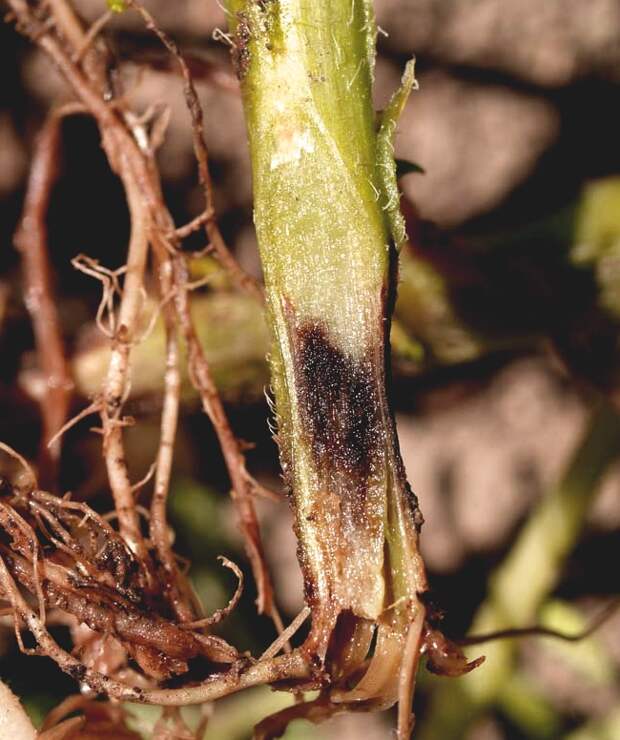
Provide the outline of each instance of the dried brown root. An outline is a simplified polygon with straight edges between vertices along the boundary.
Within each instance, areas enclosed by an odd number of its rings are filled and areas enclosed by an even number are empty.
[[[79,736],[78,733],[83,734],[85,722],[85,718],[80,716],[71,718],[64,720],[57,725],[44,732],[40,733],[39,740],[64,740],[70,740]]]
[[[276,656],[282,650],[287,648],[289,641],[311,614],[310,608],[305,606],[286,629],[282,630],[278,638],[265,651],[261,656],[261,660],[266,660]]]
[[[188,348],[188,362],[190,378],[200,395],[204,409],[215,428],[232,484],[231,492],[258,589],[258,610],[271,616],[280,632],[282,627],[280,618],[274,603],[271,581],[265,562],[252,495],[256,487],[246,470],[241,447],[229,424],[201,344],[198,339],[189,308],[188,293],[189,278],[185,259],[178,254],[171,259],[171,284],[176,289],[175,300],[177,321]],[[132,0],[130,4],[141,14],[147,26],[161,41],[177,62],[185,82],[184,93],[191,119],[194,149],[205,200],[204,223],[208,239],[216,254],[238,285],[249,291],[262,300],[262,289],[257,282],[243,271],[225,245],[214,217],[213,192],[208,163],[208,153],[204,137],[202,108],[197,95],[190,70],[174,41],[160,29],[153,18],[139,2]],[[163,244],[171,233],[170,229],[158,235]],[[165,206],[161,202],[160,211],[169,219]]]
[[[35,144],[21,221],[14,238],[15,244],[21,253],[25,286],[24,293],[26,306],[31,316],[39,365],[46,379],[46,388],[40,399],[43,428],[39,458],[39,474],[44,485],[53,485],[55,478],[55,470],[60,454],[60,444],[54,435],[64,422],[68,411],[73,383],[65,353],[54,291],[51,267],[48,253],[46,217],[51,191],[56,178],[61,123],[64,117],[84,110],[78,105],[66,105],[51,113],[40,131]]]
[[[153,728],[152,734],[153,740],[202,740],[204,732],[199,734],[200,728],[195,732],[188,727],[181,715],[178,707],[165,707],[160,717]]]
[[[591,636],[620,609],[620,599],[615,598],[611,601],[595,616],[584,630],[574,634],[570,634],[538,625],[522,628],[513,628],[484,634],[472,635],[457,641],[458,646],[466,646],[483,644],[492,641],[504,639],[531,637],[550,637],[570,642],[579,642]]]
[[[200,629],[198,628],[213,626],[219,623],[229,616],[234,610],[239,602],[243,591],[244,582],[243,573],[237,565],[224,556],[220,556],[219,559],[225,567],[229,568],[234,573],[238,580],[237,587],[233,595],[226,606],[217,610],[210,616],[197,621],[180,625],[184,629]]]
[[[348,710],[343,705],[333,704],[325,694],[312,701],[300,703],[286,708],[262,720],[254,729],[253,740],[271,740],[282,737],[290,723],[297,719],[304,719],[313,723],[318,724],[327,720],[338,714]]]
[[[156,35],[177,63],[184,82],[184,93],[188,110],[191,116],[194,151],[198,165],[200,181],[202,185],[205,199],[205,209],[203,219],[207,237],[214,253],[238,285],[252,294],[260,300],[263,300],[263,290],[259,283],[243,270],[226,245],[217,225],[213,200],[213,190],[209,168],[209,159],[204,134],[203,113],[194,84],[192,73],[185,59],[181,54],[175,42],[158,26],[153,17],[138,0],[129,0],[128,5],[136,9],[143,18],[148,29]]]
[[[427,656],[426,668],[430,671],[438,675],[456,677],[466,674],[484,662],[486,657],[482,656],[472,661],[468,661],[459,645],[446,637],[443,633],[427,624],[424,628],[422,648],[421,652]]]
[[[176,325],[174,307],[166,301],[163,311],[166,339],[166,366],[164,378],[164,395],[160,426],[160,441],[155,467],[155,480],[150,509],[149,534],[159,561],[167,576],[168,587],[167,592],[168,600],[177,618],[182,622],[191,622],[196,617],[192,606],[191,589],[186,579],[180,571],[172,551],[170,534],[167,522],[167,502],[173,462],[174,448],[179,415],[181,384],[181,377],[179,363],[179,335]],[[161,294],[166,296],[173,293],[173,288],[171,271],[162,251],[156,253]]]
[[[0,545],[0,595],[11,604],[19,644],[25,652],[20,630],[25,626],[38,643],[33,652],[47,655],[90,691],[129,701],[145,701],[172,706],[207,701],[256,683],[308,678],[309,672],[305,657],[299,654],[262,659],[256,663],[242,656],[218,637],[190,629],[204,629],[205,623],[178,625],[155,612],[156,607],[166,612],[166,602],[141,588],[140,563],[117,532],[101,517],[84,504],[56,497],[41,491],[12,490],[5,484],[5,494],[0,500],[0,525],[6,544]],[[51,637],[45,625],[45,609],[59,610],[76,620],[75,635],[78,624],[89,631],[81,641],[76,638],[77,656],[62,650]],[[202,659],[210,676],[202,685],[180,689],[157,689],[153,683],[188,671],[188,661]],[[107,641],[115,655],[98,663],[86,654],[88,646],[95,652],[101,649],[96,641]],[[206,622],[218,622],[232,610],[240,597],[242,580],[229,604]],[[137,662],[147,680],[141,680],[128,671],[123,654]],[[35,596],[43,607],[37,616],[22,592]],[[74,731],[75,720],[54,728],[54,732]],[[298,618],[285,633],[286,639],[297,629],[302,620]],[[241,579],[240,570],[226,559],[225,563]],[[272,652],[273,656],[284,645],[282,638]],[[95,669],[95,665],[108,668],[107,674]]]
[[[116,637],[127,651],[139,664],[147,675],[159,680],[187,671],[187,661],[199,656],[213,663],[232,664],[239,659],[239,653],[218,637],[184,630],[165,617],[165,602],[141,588],[138,563],[121,538],[107,523],[85,506],[35,491],[29,494],[22,494],[11,502],[0,500],[0,524],[9,541],[9,545],[0,545],[0,551],[11,574],[21,585],[36,596],[40,607],[40,621],[44,623],[45,607],[59,608],[101,634]],[[45,560],[39,556],[45,550]]]
[[[195,686],[187,686],[179,689],[151,688],[144,689],[138,686],[127,684],[87,668],[82,663],[56,643],[45,626],[23,597],[7,566],[4,557],[0,556],[0,586],[4,598],[10,602],[16,617],[16,631],[18,632],[18,619],[22,620],[36,641],[35,653],[50,656],[61,669],[79,681],[86,690],[120,700],[155,704],[163,706],[177,706],[206,703],[251,686],[307,678],[310,672],[305,658],[297,652],[267,661],[252,662],[247,659],[240,660],[223,673],[215,673],[207,680]]]
[[[183,258],[170,238],[176,229],[163,202],[152,146],[140,118],[123,109],[123,101],[111,100],[105,81],[106,55],[94,44],[78,66],[75,61],[75,52],[84,45],[85,34],[63,0],[55,0],[52,9],[54,24],[44,24],[23,0],[11,0],[10,4],[22,30],[33,38],[56,63],[79,99],[98,123],[102,136],[102,142],[112,168],[123,181],[129,206],[132,228],[123,283],[118,310],[114,314],[110,296],[115,282],[104,283],[101,319],[107,314],[107,330],[113,342],[108,374],[101,395],[101,411],[105,461],[121,534],[132,550],[145,565],[153,585],[154,577],[133,497],[132,485],[128,477],[122,435],[125,422],[121,409],[128,392],[130,356],[140,318],[144,292],[143,281],[150,239],[162,263],[168,258],[172,268],[171,286],[176,292],[176,319],[190,348],[192,377],[199,387],[204,406],[217,431],[231,479],[235,504],[258,586],[259,610],[271,614],[278,626],[281,622],[273,604],[271,581],[265,565],[252,498],[253,493],[239,444],[230,428],[189,314],[187,295],[187,272]],[[188,69],[179,57],[185,79],[188,104],[191,110],[196,149],[207,205],[206,227],[211,243],[232,271],[246,284],[228,258],[213,216],[207,154],[202,133],[202,115]],[[165,532],[159,514],[155,519],[157,548],[164,563],[172,571],[172,561],[166,553]],[[186,620],[190,615],[177,594],[171,593],[171,602],[178,605],[178,615]],[[101,267],[91,265],[99,279],[105,274]],[[177,49],[165,36],[170,51]],[[56,26],[63,32],[60,38],[54,32]],[[66,49],[68,39],[73,50]],[[160,502],[166,494],[158,494]],[[163,427],[170,432],[171,425]]]

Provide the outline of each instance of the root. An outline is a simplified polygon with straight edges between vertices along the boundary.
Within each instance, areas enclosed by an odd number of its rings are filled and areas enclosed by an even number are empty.
[[[239,287],[247,291],[262,301],[263,297],[262,287],[255,279],[243,270],[228,248],[217,225],[213,200],[213,188],[209,168],[208,152],[204,136],[203,113],[194,84],[192,75],[188,66],[174,41],[161,30],[150,13],[136,0],[129,0],[128,4],[140,13],[148,29],[156,35],[178,64],[184,83],[184,94],[191,119],[194,151],[198,165],[199,175],[205,199],[205,210],[202,217],[207,237],[217,257]]]
[[[21,221],[14,238],[15,244],[22,256],[26,306],[31,316],[39,365],[47,380],[47,388],[40,401],[43,424],[43,431],[39,456],[39,467],[43,484],[50,485],[55,479],[55,471],[61,452],[57,431],[64,423],[69,406],[73,384],[65,352],[55,298],[51,267],[48,252],[46,217],[51,191],[56,179],[61,124],[64,117],[83,110],[81,106],[68,105],[51,112],[42,128],[36,141]]]
[[[258,484],[246,470],[242,447],[228,421],[195,330],[189,304],[192,289],[180,241],[204,226],[210,247],[238,285],[262,299],[262,288],[243,271],[225,244],[216,221],[201,110],[189,69],[176,47],[141,6],[133,4],[179,65],[191,118],[195,152],[205,199],[204,213],[178,230],[163,200],[154,153],[162,139],[165,122],[147,131],[147,115],[134,114],[123,99],[115,99],[108,81],[110,58],[99,33],[110,17],[107,12],[86,31],[66,0],[52,0],[44,5],[12,0],[8,3],[20,28],[56,63],[78,100],[52,114],[40,138],[19,240],[29,283],[56,317],[45,237],[45,220],[56,168],[62,115],[83,111],[95,118],[110,166],[124,185],[131,225],[126,264],[113,270],[82,254],[73,260],[74,267],[102,284],[102,296],[96,316],[97,326],[110,343],[111,357],[102,389],[91,404],[67,421],[70,388],[58,322],[37,328],[37,313],[32,314],[42,370],[58,384],[59,392],[42,400],[42,411],[47,420],[41,445],[57,458],[64,433],[89,414],[100,414],[103,454],[115,511],[103,518],[85,504],[39,490],[35,472],[20,454],[0,443],[25,471],[19,484],[4,483],[0,500],[0,596],[9,602],[20,649],[49,656],[89,694],[103,694],[122,701],[144,701],[170,706],[208,701],[254,684],[309,679],[306,656],[294,652],[275,657],[304,619],[284,630],[273,600],[271,581],[264,558],[253,498],[258,495],[281,499]],[[179,411],[181,337],[188,347],[190,375],[217,433],[232,485],[232,496],[258,588],[258,610],[269,614],[282,634],[267,655],[255,662],[207,630],[231,615],[243,591],[243,573],[228,559],[222,562],[238,576],[237,589],[226,606],[205,617],[172,550],[166,513]],[[134,422],[122,412],[129,392],[132,349],[149,334],[143,330],[147,277],[152,262],[159,286],[160,308],[166,331],[166,374],[158,456],[145,478],[134,485],[128,477],[123,428]],[[89,665],[87,644],[77,643],[75,655],[64,650],[53,640],[45,624],[50,609],[91,630],[88,646],[104,639],[114,646],[116,658],[108,676]],[[86,699],[63,705],[45,727],[47,739],[74,732],[81,718],[65,719],[68,712],[89,706]],[[145,533],[135,494],[152,478],[154,488]],[[180,681],[204,677],[200,684],[172,689],[159,687],[159,683],[175,676]],[[25,627],[37,645],[28,649],[21,638]],[[159,728],[164,738],[169,715]],[[53,470],[45,481],[55,485]]]
[[[209,617],[194,622],[181,625],[184,629],[197,629],[215,625],[221,622],[233,612],[240,600],[243,590],[244,582],[243,573],[236,564],[221,555],[219,558],[223,565],[233,571],[238,580],[237,587],[233,595],[225,607],[216,611]]]

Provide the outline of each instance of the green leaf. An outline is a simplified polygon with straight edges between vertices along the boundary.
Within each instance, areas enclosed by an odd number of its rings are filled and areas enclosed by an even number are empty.
[[[393,142],[398,120],[412,90],[417,88],[417,82],[415,76],[415,60],[410,60],[407,64],[404,71],[399,89],[393,95],[387,107],[381,115],[379,130],[377,136],[377,167],[378,177],[383,193],[383,199],[382,208],[386,215],[387,223],[397,250],[401,247],[407,237],[404,218],[400,210],[400,197],[397,184],[397,167],[394,158],[394,149]]]

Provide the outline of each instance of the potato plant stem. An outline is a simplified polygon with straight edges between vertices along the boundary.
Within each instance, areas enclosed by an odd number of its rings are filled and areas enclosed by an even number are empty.
[[[418,551],[419,514],[416,500],[406,481],[386,389],[386,362],[398,243],[404,234],[398,203],[391,139],[399,113],[414,82],[413,65],[408,65],[401,90],[396,93],[378,126],[371,99],[376,29],[370,0],[230,0],[233,56],[242,89],[252,158],[255,207],[254,217],[265,278],[268,319],[272,334],[271,366],[281,460],[294,511],[307,604],[312,608],[312,631],[306,647],[333,662],[331,674],[345,676],[365,659],[375,623],[380,627],[374,662],[354,691],[334,694],[334,701],[394,700],[406,637],[414,623],[419,637],[423,609],[417,595],[426,588],[424,570]],[[345,620],[351,637],[348,648],[332,639],[337,622]]]

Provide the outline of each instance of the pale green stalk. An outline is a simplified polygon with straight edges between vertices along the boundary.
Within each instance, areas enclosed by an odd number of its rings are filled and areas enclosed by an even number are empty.
[[[425,577],[417,546],[418,511],[416,501],[406,483],[386,389],[386,360],[396,248],[404,236],[391,145],[397,117],[414,82],[412,64],[407,67],[401,87],[378,122],[371,104],[375,33],[371,2],[364,0],[228,0],[236,66],[242,89],[252,158],[255,208],[254,217],[265,278],[268,317],[273,339],[271,355],[272,384],[276,402],[281,459],[295,512],[300,559],[314,622],[307,649],[332,662],[332,676],[345,676],[360,666],[367,654],[374,624],[381,624],[374,661],[355,694],[340,693],[338,701],[372,699],[389,704],[395,699],[401,658],[410,624],[420,631],[423,611],[416,594],[425,588]],[[333,631],[344,620],[353,637],[345,642],[332,640]]]

